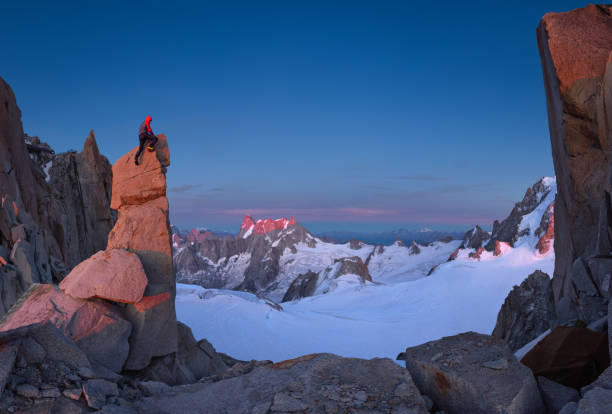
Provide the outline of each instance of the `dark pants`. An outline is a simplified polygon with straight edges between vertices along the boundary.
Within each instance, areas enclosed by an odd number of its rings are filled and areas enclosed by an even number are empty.
[[[143,134],[139,136],[139,140],[140,142],[138,151],[135,156],[135,158],[136,162],[139,158],[144,148],[147,141],[150,141],[150,146],[154,146],[158,141],[157,137],[151,134]]]

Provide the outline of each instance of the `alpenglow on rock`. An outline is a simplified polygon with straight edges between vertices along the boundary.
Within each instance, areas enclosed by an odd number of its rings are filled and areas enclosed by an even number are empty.
[[[612,6],[591,5],[565,13],[547,13],[538,26],[537,37],[545,84],[551,144],[558,188],[555,210],[555,272],[553,278],[553,290],[556,302],[565,297],[572,301],[579,299],[576,318],[590,322],[601,317],[606,311],[604,303],[608,298],[609,274],[612,267],[611,244],[606,199],[610,193],[610,152],[612,148],[612,67],[610,56],[612,49]],[[583,270],[574,264],[579,258],[587,265],[598,292],[594,295],[576,287],[575,275]],[[591,259],[596,257],[598,264],[592,264]]]
[[[159,135],[155,152],[145,152],[140,165],[134,165],[135,148],[120,158],[113,166],[113,190],[111,207],[118,210],[118,219],[108,238],[108,249],[124,249],[134,253],[139,257],[148,280],[144,295],[140,302],[126,305],[125,315],[134,327],[130,340],[130,353],[124,368],[128,370],[142,370],[150,363],[152,358],[168,355],[177,352],[177,325],[174,301],[176,294],[175,275],[172,261],[171,234],[168,216],[168,201],[166,197],[166,170],[170,163],[167,141],[165,135]]]
[[[135,303],[141,301],[147,284],[147,277],[137,255],[128,251],[119,249],[114,249],[106,251],[101,251],[76,266],[68,276],[60,283],[59,287],[72,297],[84,299],[97,297],[117,302],[128,303]]]

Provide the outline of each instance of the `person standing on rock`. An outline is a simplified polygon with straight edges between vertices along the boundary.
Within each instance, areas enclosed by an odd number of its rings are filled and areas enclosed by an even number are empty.
[[[156,143],[157,143],[158,139],[153,132],[150,125],[152,118],[151,116],[147,116],[144,122],[140,125],[139,130],[139,148],[135,156],[135,164],[139,166],[139,158],[142,152],[147,141],[150,141],[149,145],[146,147],[152,151]]]

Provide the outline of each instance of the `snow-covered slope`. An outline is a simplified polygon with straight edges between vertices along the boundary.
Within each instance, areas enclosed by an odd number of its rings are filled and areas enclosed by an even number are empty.
[[[241,359],[269,359],[277,361],[315,352],[332,352],[340,355],[365,358],[380,357],[394,358],[407,347],[445,336],[470,330],[490,334],[495,324],[498,311],[508,292],[534,270],[538,269],[551,274],[554,264],[554,254],[541,255],[522,245],[499,257],[487,253],[479,261],[468,257],[468,251],[464,251],[454,261],[443,264],[431,276],[417,278],[417,273],[405,272],[403,279],[398,275],[387,279],[390,284],[361,283],[348,275],[341,278],[334,289],[328,293],[282,304],[283,311],[275,310],[266,301],[248,293],[225,290],[207,289],[191,285],[179,285],[176,303],[178,319],[189,325],[197,338],[205,337],[219,350]]]

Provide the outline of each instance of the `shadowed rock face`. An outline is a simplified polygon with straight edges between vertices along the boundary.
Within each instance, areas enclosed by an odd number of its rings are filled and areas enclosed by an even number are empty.
[[[493,338],[505,340],[514,352],[550,328],[551,323],[555,318],[555,311],[550,278],[547,274],[540,271],[535,271],[518,286],[514,287],[507,297],[498,314],[496,325],[492,333]]]
[[[70,269],[86,258],[106,247],[108,234],[114,223],[115,219],[110,208],[112,180],[112,172],[110,164],[106,158],[100,154],[95,137],[94,132],[90,131],[81,153],[70,152],[56,155],[48,163],[48,185],[52,190],[54,202],[47,207],[52,213],[47,225],[57,242],[65,262]]]
[[[0,258],[0,315],[4,314],[20,295],[33,283],[59,282],[74,265],[105,247],[108,233],[114,223],[110,207],[111,170],[108,161],[100,154],[92,131],[86,141],[82,153],[70,152],[56,155],[49,146],[38,139],[24,134],[21,122],[21,114],[12,91],[0,77]]]
[[[599,224],[601,201],[605,192],[610,190],[610,160],[609,155],[612,144],[612,67],[609,60],[612,47],[612,19],[609,6],[588,5],[584,8],[565,13],[549,13],[544,16],[536,31],[544,75],[551,142],[558,189],[555,207],[555,241],[554,245],[556,257],[553,289],[556,300],[571,293],[573,286],[571,279],[573,263],[578,257],[595,255],[595,238]],[[609,256],[610,251],[599,252]]]

